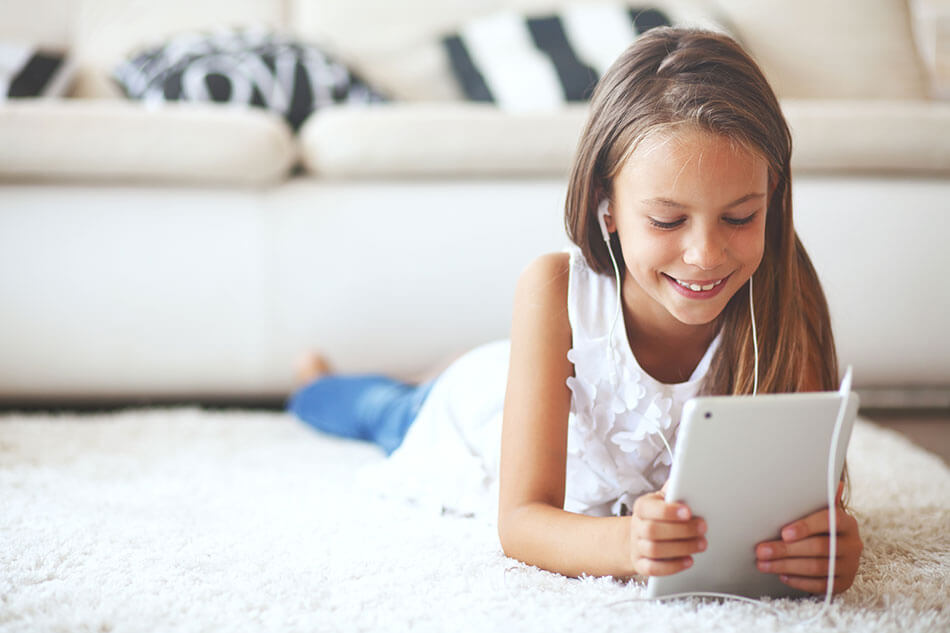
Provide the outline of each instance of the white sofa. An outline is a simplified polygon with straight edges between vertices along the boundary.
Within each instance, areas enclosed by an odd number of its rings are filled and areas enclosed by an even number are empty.
[[[438,36],[479,15],[513,4],[492,0],[445,3],[432,0],[238,0],[142,2],[135,0],[10,0],[0,3],[0,37],[69,47],[80,70],[72,99],[0,103],[0,402],[206,398],[238,400],[281,398],[291,388],[293,360],[306,348],[324,349],[340,369],[409,375],[470,346],[506,335],[517,273],[537,254],[563,248],[562,207],[570,158],[585,114],[581,105],[548,112],[514,113],[463,101],[438,46]],[[948,31],[943,0],[850,2],[727,0],[710,3],[640,2],[693,12],[713,9],[758,60],[779,94],[794,134],[794,201],[798,230],[826,285],[842,362],[855,365],[856,384],[892,404],[946,403],[950,392],[950,284],[941,277],[950,264],[950,103],[934,96],[946,93]],[[279,118],[269,113],[187,103],[156,110],[123,99],[108,79],[109,71],[134,48],[182,31],[216,25],[264,25],[319,43],[396,98],[385,105],[319,111],[295,137]],[[556,5],[540,0],[513,3],[532,12]]]

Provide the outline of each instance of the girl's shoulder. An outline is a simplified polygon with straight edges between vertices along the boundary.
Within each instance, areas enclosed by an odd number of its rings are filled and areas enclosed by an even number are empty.
[[[567,302],[570,274],[570,254],[566,252],[557,252],[542,255],[531,261],[522,272],[518,280],[514,300],[515,321],[525,324],[532,323],[531,328],[546,329],[549,334],[570,332],[567,308]]]
[[[544,297],[552,299],[566,298],[568,289],[571,266],[571,253],[564,251],[540,255],[530,262],[521,273],[518,282],[519,291],[523,291],[540,298]]]

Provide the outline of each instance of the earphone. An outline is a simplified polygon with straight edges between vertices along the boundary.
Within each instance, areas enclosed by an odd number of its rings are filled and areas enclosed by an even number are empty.
[[[828,499],[830,544],[828,573],[825,598],[821,610],[814,616],[797,624],[809,623],[821,617],[829,607],[832,599],[837,539],[836,526],[834,466],[840,432],[847,406],[851,383],[851,368],[848,367],[841,389],[842,399],[832,436],[828,464]],[[608,334],[607,345],[608,361],[611,367],[612,380],[616,383],[616,371],[613,355],[613,334],[621,311],[621,282],[619,270],[612,248],[606,221],[609,214],[609,201],[605,199],[598,204],[597,219],[614,268],[616,279],[616,311]],[[749,277],[749,305],[754,358],[752,396],[757,395],[759,367],[759,355],[753,293],[753,276]],[[716,597],[741,600],[758,604],[764,604],[759,600],[755,600],[731,594],[699,592],[683,593],[656,599],[660,600],[691,596],[704,597]],[[663,433],[659,433],[672,462],[674,457],[672,448]]]

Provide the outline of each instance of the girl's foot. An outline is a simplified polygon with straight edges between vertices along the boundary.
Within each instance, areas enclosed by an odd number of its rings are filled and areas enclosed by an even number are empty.
[[[323,376],[331,373],[331,368],[325,357],[313,352],[308,352],[300,358],[295,366],[296,384],[300,386],[307,384]]]

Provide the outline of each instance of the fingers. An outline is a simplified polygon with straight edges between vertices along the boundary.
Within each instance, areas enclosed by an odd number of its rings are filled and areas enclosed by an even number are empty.
[[[698,538],[706,533],[707,529],[704,520],[697,518],[686,521],[675,522],[640,520],[635,523],[634,530],[634,535],[641,539],[656,540],[677,540]]]
[[[829,517],[828,510],[824,509],[792,523],[784,527],[781,532],[781,536],[784,542],[789,543],[815,535],[824,534],[829,534]],[[853,531],[856,526],[856,520],[839,507],[836,511],[836,534],[841,535]]]
[[[688,557],[675,559],[657,560],[646,558],[639,558],[634,565],[635,573],[645,576],[662,576],[671,575],[682,571],[690,567],[693,563],[692,558]]]
[[[829,559],[825,557],[802,557],[800,558],[785,558],[774,560],[759,560],[756,565],[761,572],[769,573],[791,575],[805,577],[827,577],[829,568]],[[841,570],[836,563],[836,572]]]
[[[785,575],[781,575],[780,580],[785,584],[796,589],[811,593],[822,594],[826,592],[827,584],[827,578],[816,578]],[[835,576],[832,590],[835,594],[840,593],[848,589],[853,583],[853,578]]]
[[[634,504],[631,528],[631,552],[636,572],[642,575],[668,575],[680,572],[692,565],[691,555],[706,550],[707,543],[703,535],[706,531],[706,524],[701,518],[693,517],[687,505],[680,503],[667,503],[663,497],[663,491],[640,496]]]
[[[637,498],[634,504],[633,513],[639,519],[661,521],[683,521],[691,518],[691,511],[687,505],[680,503],[667,503],[660,493],[650,493]]]
[[[823,510],[786,526],[782,531],[782,540],[764,542],[756,546],[757,567],[760,571],[779,575],[782,582],[794,588],[813,593],[822,593],[826,591],[831,541],[828,531],[828,510]],[[836,508],[837,526],[837,539],[833,591],[838,593],[850,587],[857,573],[860,558],[863,548],[856,520],[840,508]]]
[[[826,536],[817,536],[790,543],[786,543],[782,541],[773,541],[759,544],[755,549],[757,560],[770,560],[791,557],[803,557],[830,556],[830,539]]]
[[[675,540],[657,540],[639,539],[637,543],[637,550],[642,557],[653,559],[685,558],[692,554],[704,551],[707,546],[706,538],[699,538],[697,539]]]

